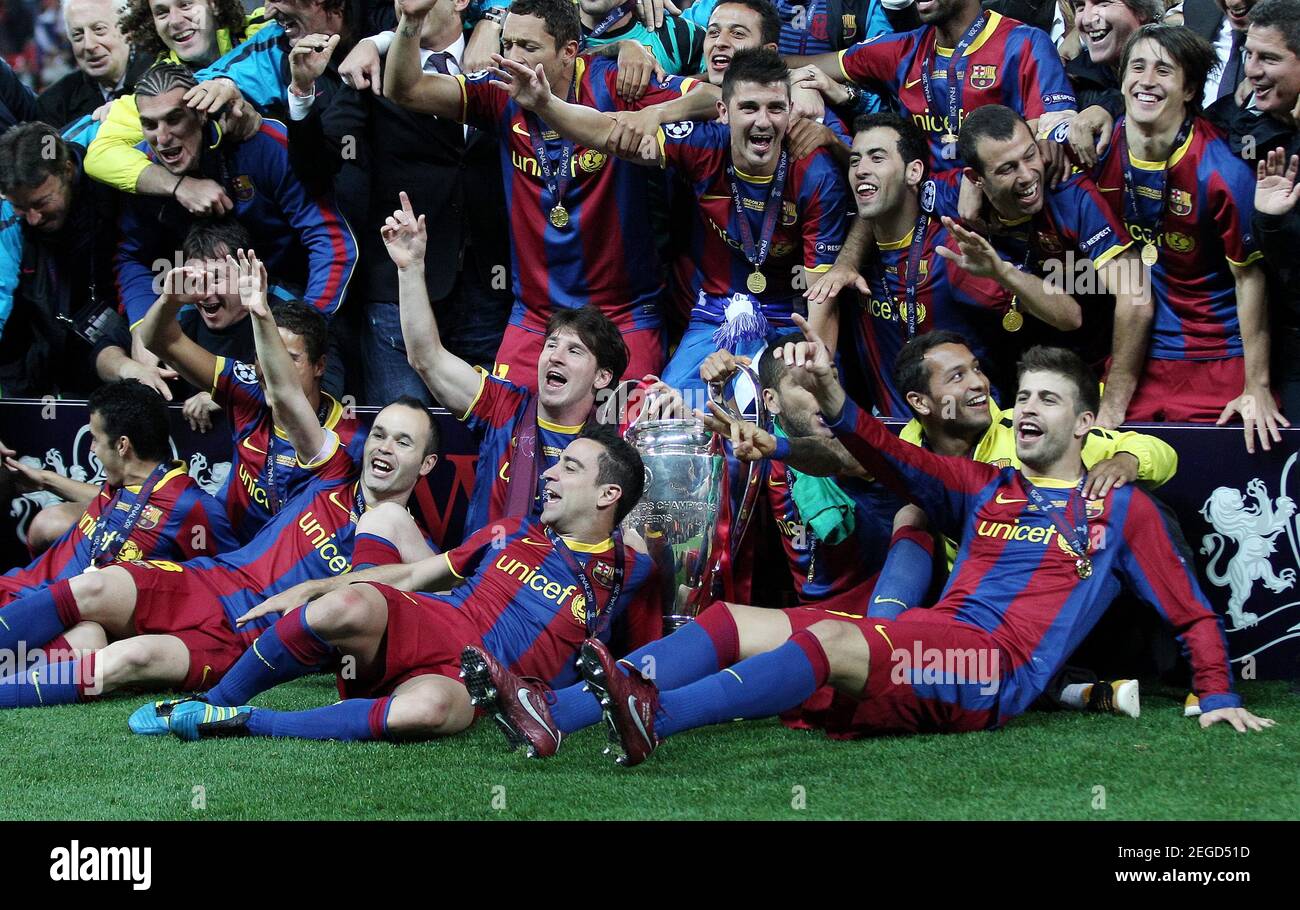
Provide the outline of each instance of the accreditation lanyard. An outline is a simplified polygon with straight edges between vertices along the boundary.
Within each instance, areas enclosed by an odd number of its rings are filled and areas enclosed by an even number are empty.
[[[90,554],[90,567],[99,568],[114,562],[142,515],[149,498],[158,483],[171,467],[169,463],[160,463],[149,474],[128,511],[123,528],[115,538],[110,527],[110,520],[124,489],[119,489],[113,496],[104,512],[96,523],[92,536]]]
[[[604,628],[605,622],[612,615],[624,582],[625,556],[622,531],[617,527],[613,534],[614,560],[614,575],[609,595],[604,610],[600,610],[592,583],[587,573],[563,539],[550,528],[546,527],[546,533],[564,562],[581,586],[586,603],[584,614],[588,638],[596,638]],[[598,612],[603,619],[599,626],[596,621]]]
[[[590,41],[601,38],[610,30],[614,23],[633,10],[635,6],[634,0],[628,0],[613,9],[582,38],[584,46]]]
[[[780,218],[789,162],[787,149],[782,148],[777,167],[765,202],[760,238],[756,244],[743,202],[734,166],[728,163],[726,170],[734,209],[737,217],[743,253],[757,275],[768,255],[773,237]],[[760,293],[766,285],[765,280],[762,287],[749,287],[756,293]]]
[[[1086,470],[1076,488],[1072,491],[1065,507],[1061,510],[1051,505],[1037,488],[1026,480],[1025,485],[1029,497],[1038,508],[1050,517],[1062,537],[1066,538],[1076,556],[1076,572],[1080,579],[1087,579],[1092,573],[1091,561],[1088,555],[1089,536],[1088,532],[1086,504],[1082,493],[1087,477]],[[1068,517],[1067,513],[1073,513],[1073,518]]]
[[[1162,237],[1163,222],[1168,204],[1170,163],[1176,151],[1184,145],[1192,126],[1193,118],[1186,117],[1175,137],[1161,173],[1160,205],[1154,223],[1150,225],[1151,240],[1142,251],[1142,259],[1148,266],[1154,265],[1159,253],[1159,244]],[[1128,149],[1125,122],[1117,125],[1119,134],[1119,155],[1123,173],[1125,194],[1125,219],[1130,224],[1143,224],[1137,204],[1137,194]]]
[[[530,139],[546,189],[552,198],[551,223],[557,228],[564,228],[569,222],[568,214],[563,205],[563,198],[572,177],[571,169],[573,160],[574,142],[561,138],[561,152],[558,167],[553,169],[547,151],[547,144],[538,118],[530,112],[525,112],[524,116],[528,129]],[[579,75],[576,66],[570,82],[567,101],[572,104],[576,97],[576,89]]]
[[[966,50],[987,24],[987,13],[981,13],[966,32],[949,59],[947,70],[948,107],[946,119],[948,124],[948,136],[956,136],[959,126],[958,120],[961,108],[961,87],[957,72],[958,65]],[[938,113],[931,82],[931,74],[935,61],[939,37],[937,29],[931,29],[935,40],[929,51],[922,60],[921,82],[928,109],[933,113]]]
[[[362,486],[362,482],[358,480],[355,485],[354,490],[353,505],[349,515],[350,522],[355,526],[365,512],[367,508]]]
[[[906,309],[907,338],[912,339],[917,333],[918,321],[918,310],[917,299],[920,280],[919,267],[923,254],[930,221],[929,213],[922,212],[915,225],[906,263],[906,272],[899,275]],[[882,285],[887,300],[895,299],[885,270],[878,254],[875,261],[877,281]]]
[[[278,513],[281,502],[276,479],[276,465],[277,457],[275,452],[277,436],[273,421],[268,430],[268,435],[266,459],[261,478],[268,495],[268,511],[273,514]],[[317,415],[320,426],[325,427],[332,405],[332,399],[322,394],[322,400]]]

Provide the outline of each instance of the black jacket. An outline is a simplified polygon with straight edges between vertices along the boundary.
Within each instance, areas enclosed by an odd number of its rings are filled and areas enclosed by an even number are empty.
[[[378,233],[386,218],[399,206],[399,191],[406,191],[417,214],[425,214],[430,228],[425,277],[433,302],[447,296],[455,282],[464,245],[472,243],[484,286],[492,287],[493,266],[505,266],[503,274],[510,274],[510,253],[499,145],[495,138],[472,129],[467,144],[461,123],[404,109],[383,98],[344,86],[327,97],[318,97],[306,119],[288,123],[290,159],[299,176],[308,186],[329,187],[346,162],[369,174],[368,205],[355,223],[361,273],[354,281],[354,291],[373,301],[397,301],[397,274]]]
[[[1050,34],[1055,16],[1056,0],[986,0],[981,5],[986,9],[998,12],[1002,15],[1040,28]]]
[[[129,350],[130,340],[125,323],[117,316],[108,335],[93,346],[81,339],[66,320],[86,311],[93,304],[116,304],[112,262],[116,241],[116,202],[113,190],[87,177],[82,169],[85,149],[70,144],[78,174],[71,211],[62,229],[53,236],[23,226],[24,247],[12,312],[0,339],[0,392],[6,397],[36,397],[53,394],[83,398],[100,383],[94,368],[95,356],[111,343]]]
[[[82,117],[90,114],[105,103],[104,97],[95,81],[77,68],[51,85],[37,97],[36,105],[39,119],[52,126],[61,129]],[[133,93],[136,80],[149,68],[151,62],[145,55],[133,52],[128,62],[123,87],[114,97]]]
[[[1116,119],[1124,113],[1124,102],[1117,72],[1110,67],[1093,62],[1085,49],[1064,67],[1075,93],[1079,111],[1094,105],[1103,107]]]

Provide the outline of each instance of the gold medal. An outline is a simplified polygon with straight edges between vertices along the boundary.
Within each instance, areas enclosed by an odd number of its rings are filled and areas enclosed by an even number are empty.
[[[1089,558],[1086,557],[1076,560],[1076,573],[1080,579],[1086,579],[1090,577],[1092,573],[1092,564]]]
[[[1003,316],[1002,325],[1005,331],[1012,333],[1019,331],[1023,325],[1024,319],[1021,313],[1013,307]]]
[[[1141,260],[1146,266],[1151,267],[1157,263],[1159,256],[1159,251],[1157,247],[1154,243],[1149,242],[1143,245],[1141,253]]]
[[[759,294],[764,292],[767,286],[767,281],[764,275],[760,271],[756,270],[746,278],[746,285],[749,291],[755,294]]]
[[[569,223],[570,219],[569,214],[565,208],[561,205],[557,204],[551,210],[549,216],[550,223],[557,228],[565,228]]]

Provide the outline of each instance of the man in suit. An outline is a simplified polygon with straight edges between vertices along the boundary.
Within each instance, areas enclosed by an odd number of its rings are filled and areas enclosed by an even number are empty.
[[[1244,77],[1244,47],[1250,12],[1257,0],[1185,0],[1183,7],[1184,25],[1209,41],[1214,48],[1220,66],[1211,72],[1206,81],[1202,106],[1208,110],[1218,98],[1232,94]]]
[[[64,26],[78,68],[53,84],[37,98],[39,119],[60,128],[92,112],[120,95],[133,91],[135,81],[151,62],[146,54],[136,53],[119,29],[120,0],[66,0],[63,9]]]
[[[302,179],[324,189],[347,161],[363,162],[370,179],[366,216],[357,225],[362,252],[356,293],[364,295],[365,321],[361,345],[366,402],[388,401],[404,393],[432,404],[429,390],[408,364],[400,325],[396,271],[386,255],[379,232],[405,189],[416,210],[427,212],[437,221],[442,241],[431,245],[426,257],[426,285],[448,349],[463,360],[491,369],[513,301],[509,288],[510,260],[504,193],[496,141],[454,121],[405,109],[372,92],[344,86],[328,99],[316,97],[312,84],[328,63],[334,46],[326,41],[319,50],[301,44],[291,54],[290,155]],[[465,44],[462,20],[470,0],[438,0],[425,20],[419,37],[425,71],[458,75]]]

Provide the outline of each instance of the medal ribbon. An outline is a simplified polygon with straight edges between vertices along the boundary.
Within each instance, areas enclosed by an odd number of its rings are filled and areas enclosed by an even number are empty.
[[[90,553],[90,565],[99,568],[116,561],[118,554],[137,524],[152,492],[164,475],[174,467],[174,463],[163,462],[156,466],[149,474],[128,511],[123,528],[116,538],[112,537],[109,521],[125,487],[118,489],[93,529]]]
[[[281,504],[278,487],[276,483],[276,463],[275,444],[278,437],[272,425],[268,432],[266,463],[262,473],[263,485],[268,495],[268,511],[272,514],[277,513]],[[322,400],[317,414],[320,425],[324,427],[332,407],[333,399],[325,393],[321,393]]]
[[[920,215],[914,229],[907,259],[906,273],[900,275],[904,299],[906,303],[907,339],[913,338],[917,332],[918,313],[917,300],[919,281],[919,266],[923,253],[930,220],[929,214],[923,211]],[[888,280],[888,276],[878,255],[875,261],[877,281],[883,286],[887,300],[896,299]]]
[[[755,244],[753,233],[744,208],[734,167],[728,163],[727,172],[734,209],[737,215],[743,251],[746,258],[756,271],[760,270],[768,255],[772,239],[781,214],[783,198],[788,169],[788,151],[783,147],[764,207],[764,213],[759,242]]]
[[[1082,493],[1087,477],[1086,470],[1071,495],[1065,510],[1058,509],[1050,505],[1039,490],[1025,479],[1024,483],[1028,496],[1039,509],[1050,517],[1060,534],[1068,540],[1078,560],[1088,560],[1088,535],[1087,514]],[[1074,505],[1076,495],[1082,507],[1082,522],[1070,523],[1063,513]]]
[[[950,57],[946,74],[948,93],[948,111],[945,119],[948,125],[947,135],[957,135],[959,126],[958,122],[961,108],[961,86],[957,76],[958,65],[966,50],[987,24],[987,13],[981,13],[968,29]],[[933,40],[929,51],[922,59],[921,79],[923,92],[929,109],[933,112],[937,113],[931,81],[931,73],[937,56],[938,30],[932,28]]]
[[[1159,248],[1163,233],[1163,222],[1168,205],[1169,187],[1168,174],[1171,160],[1176,151],[1185,143],[1192,126],[1193,118],[1189,116],[1182,123],[1164,165],[1162,173],[1161,200],[1155,223],[1150,226],[1152,233],[1152,243]],[[1119,134],[1120,146],[1118,150],[1123,171],[1125,194],[1125,212],[1126,220],[1133,224],[1141,224],[1136,193],[1129,156],[1126,134],[1125,123],[1121,122],[1115,127]]]
[[[592,582],[581,564],[562,538],[548,526],[544,529],[555,549],[579,583],[586,601],[585,620],[588,638],[596,638],[605,628],[621,593],[624,579],[625,563],[625,553],[621,528],[615,528],[613,535],[614,559],[614,577],[605,608],[600,610]],[[601,622],[597,625],[598,612]]]
[[[635,0],[628,0],[613,9],[595,26],[584,36],[582,43],[584,48],[589,41],[600,38],[608,32],[615,22],[635,8]]]
[[[524,113],[530,139],[546,189],[553,199],[552,208],[562,207],[564,194],[572,178],[571,170],[573,159],[574,143],[569,140],[561,139],[561,152],[558,170],[553,170],[547,153],[547,145],[537,117],[528,111]],[[567,99],[570,104],[575,100],[578,74],[576,66],[571,81]]]

